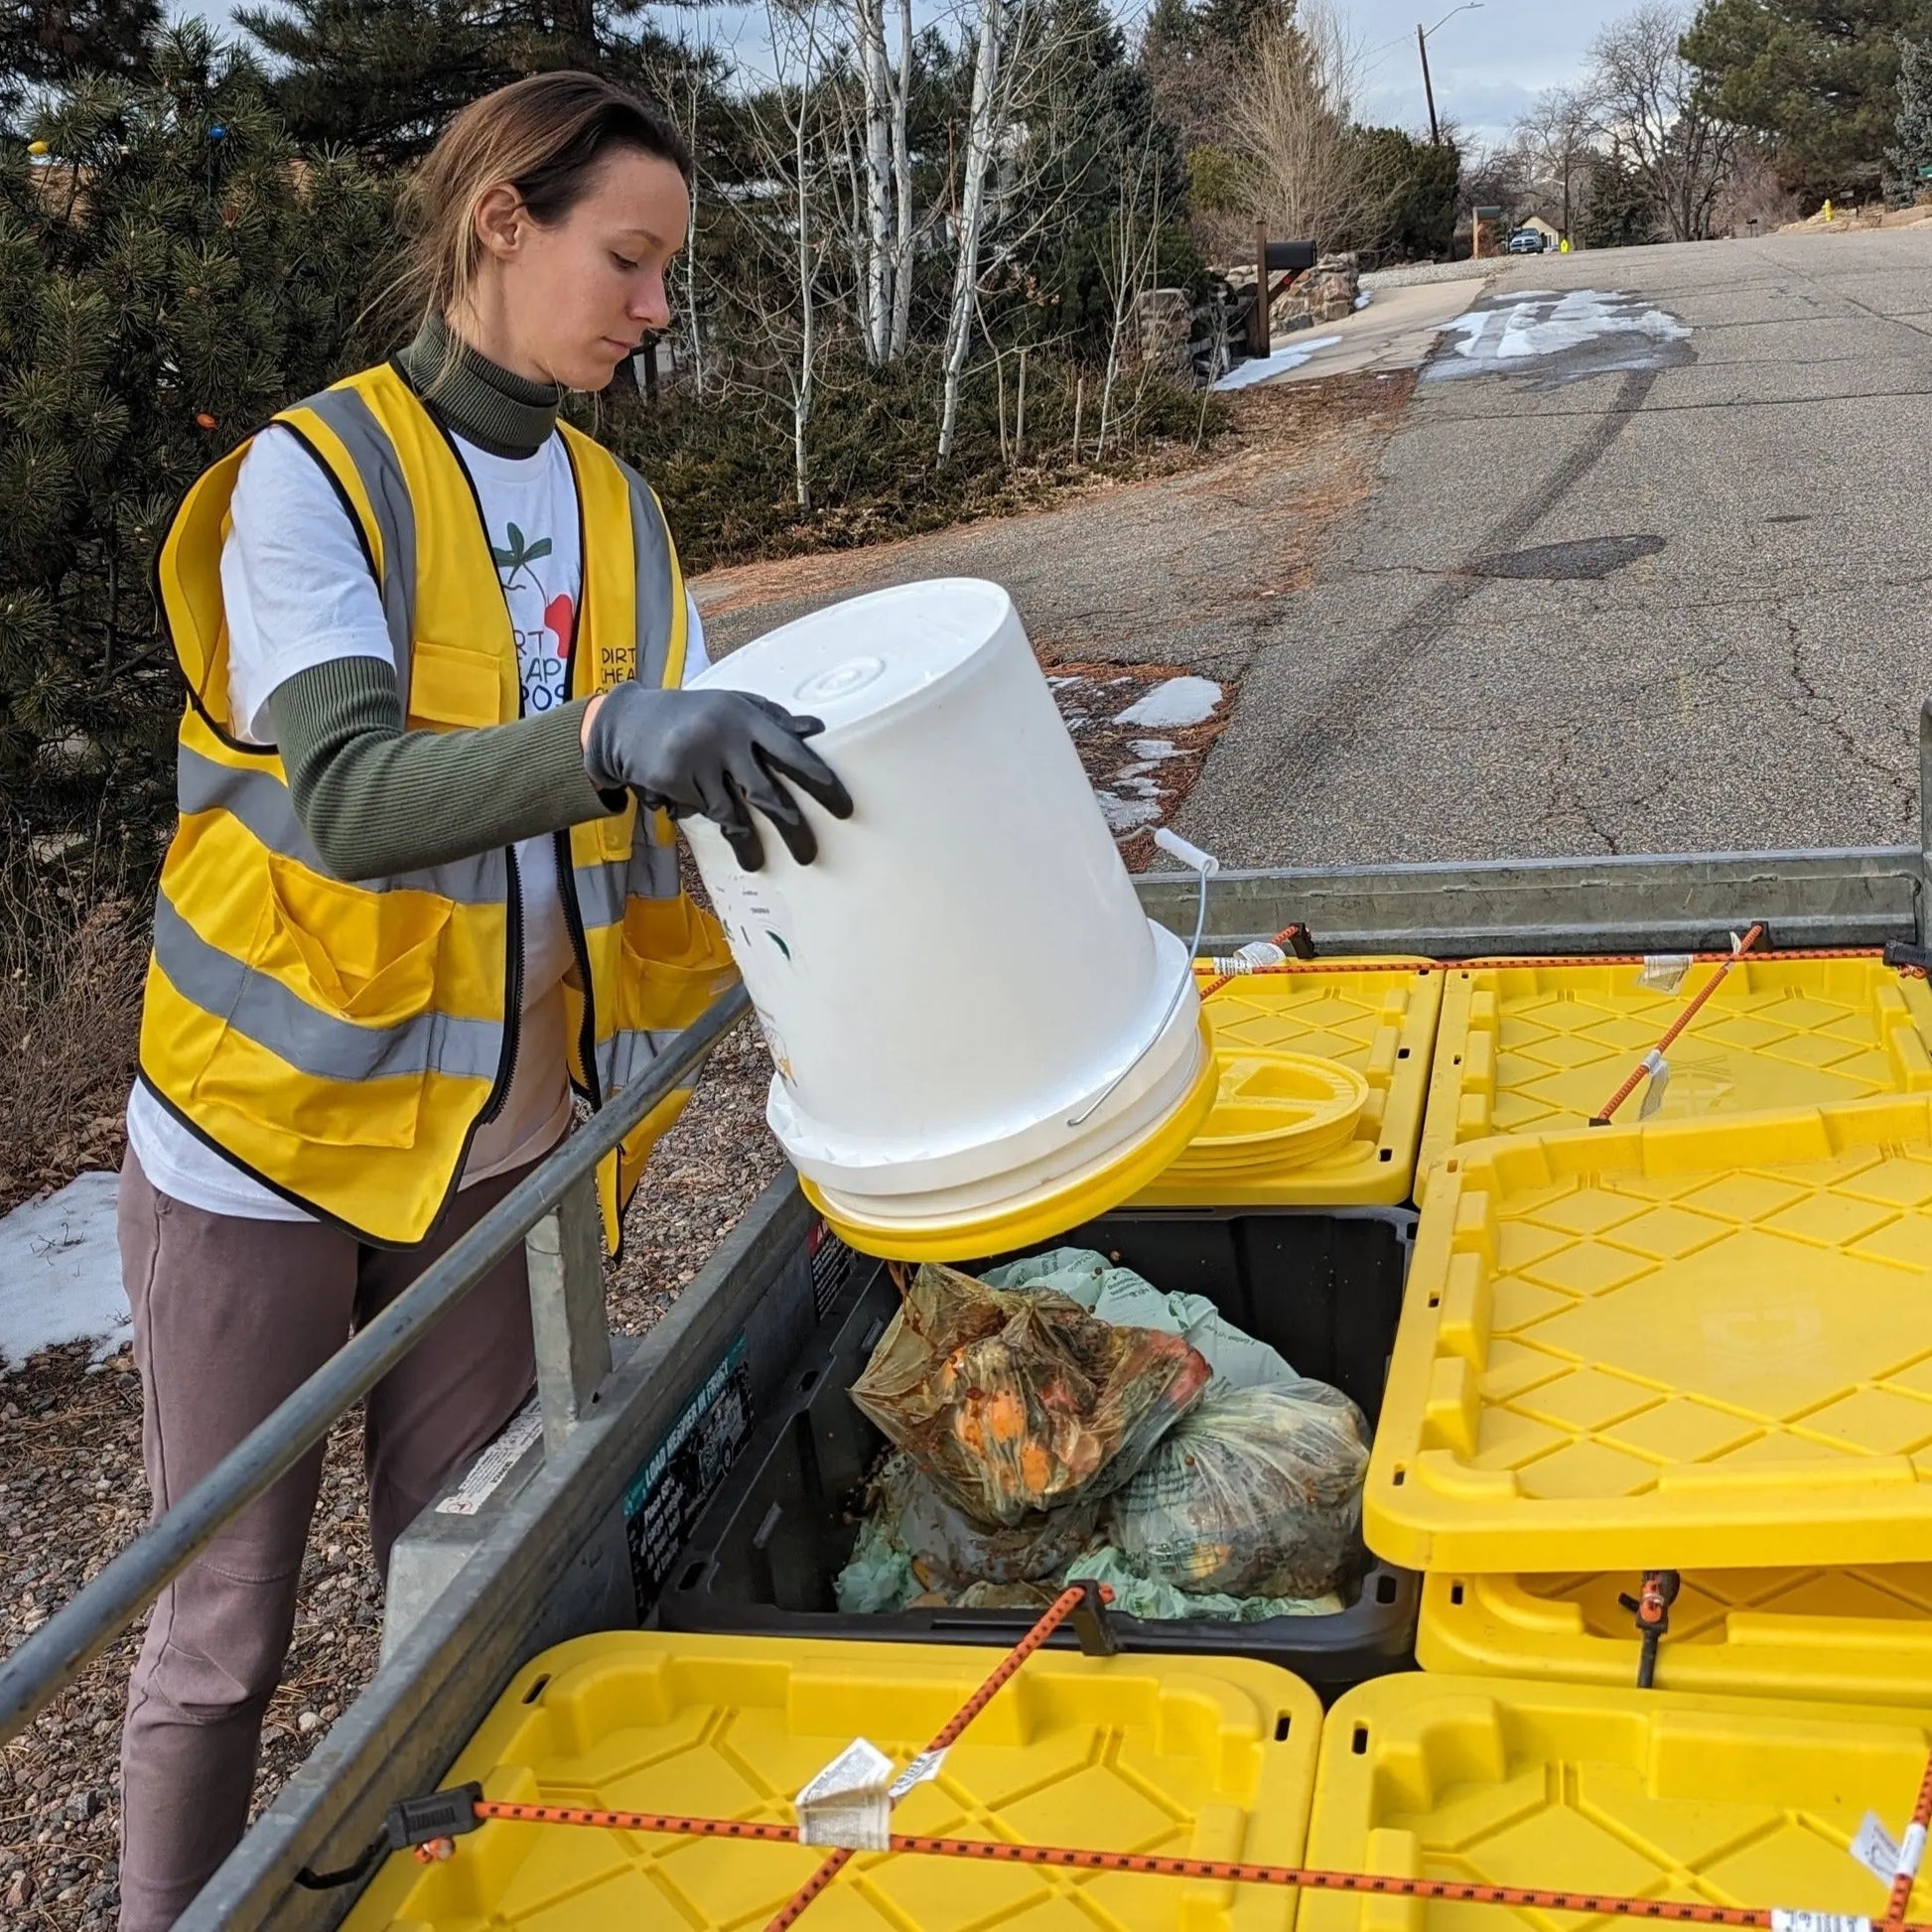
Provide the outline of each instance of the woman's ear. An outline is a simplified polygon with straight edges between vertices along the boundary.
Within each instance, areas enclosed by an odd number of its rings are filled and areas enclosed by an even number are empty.
[[[497,259],[507,259],[517,252],[529,215],[515,189],[506,182],[489,188],[478,201],[474,218],[477,235],[486,250]]]

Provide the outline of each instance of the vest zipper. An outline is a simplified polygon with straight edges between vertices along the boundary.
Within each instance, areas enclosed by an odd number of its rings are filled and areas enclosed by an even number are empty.
[[[584,1010],[578,1044],[585,1075],[583,1093],[594,1110],[602,1108],[604,1099],[596,1058],[595,984],[577,888],[569,829],[554,833],[559,884],[568,933],[583,986]],[[590,554],[584,515],[582,481],[577,472],[575,456],[565,438],[565,455],[571,470],[579,528],[579,608],[565,655],[564,701],[569,702],[575,695],[576,648],[587,599],[584,595],[589,576]]]
[[[553,835],[556,847],[559,883],[569,937],[584,989],[584,1014],[579,1035],[579,1052],[585,1071],[584,1093],[593,1109],[600,1109],[604,1102],[595,1054],[595,992],[587,938],[575,883],[569,831],[559,831]]]
[[[507,869],[507,944],[504,1045],[492,1091],[473,1125],[480,1127],[494,1120],[501,1110],[513,1083],[520,1046],[520,1022],[523,975],[522,901],[519,871],[514,846],[503,848]]]

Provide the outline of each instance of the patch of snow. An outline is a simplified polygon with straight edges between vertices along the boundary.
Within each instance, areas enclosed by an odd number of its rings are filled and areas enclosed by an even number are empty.
[[[1660,342],[1684,341],[1692,333],[1686,325],[1655,307],[1622,306],[1616,298],[1584,289],[1564,296],[1547,318],[1529,318],[1521,305],[1511,312],[1497,353],[1499,358],[1549,354],[1585,345],[1606,335],[1639,334]]]
[[[1680,320],[1630,294],[1578,289],[1560,297],[1549,291],[1513,291],[1494,300],[1491,306],[1455,318],[1445,326],[1456,356],[1495,365],[1510,365],[1580,349],[1616,338],[1637,338],[1658,348],[1690,339],[1692,330]]]
[[[1110,792],[1103,791],[1096,794],[1104,817],[1111,831],[1118,835],[1131,832],[1159,820],[1162,816],[1162,807],[1158,799],[1124,798]]]
[[[1354,308],[1358,312],[1369,307],[1373,299],[1373,291],[1360,291],[1355,299]]]
[[[123,1288],[116,1230],[117,1174],[89,1172],[46,1199],[17,1208],[0,1220],[0,1377],[44,1349],[78,1341],[91,1342],[93,1363],[106,1361],[130,1338],[131,1318]]]
[[[1164,790],[1150,779],[1130,767],[1116,774],[1113,782],[1119,790],[1140,798],[1157,799],[1167,796]]]
[[[1179,756],[1174,744],[1165,739],[1144,739],[1133,742],[1130,748],[1135,758],[1150,765]]]
[[[1117,724],[1141,726],[1152,729],[1179,729],[1203,723],[1211,717],[1223,698],[1222,685],[1199,676],[1185,675],[1170,679],[1153,689],[1114,719]]]
[[[1339,344],[1342,339],[1337,336],[1328,336],[1298,343],[1263,357],[1256,357],[1238,364],[1211,385],[1217,391],[1235,390],[1291,372],[1305,364],[1319,350]]]

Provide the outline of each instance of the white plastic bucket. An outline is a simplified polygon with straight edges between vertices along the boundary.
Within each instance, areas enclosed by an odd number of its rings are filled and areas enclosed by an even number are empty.
[[[790,623],[717,662],[694,683],[749,691],[825,720],[815,745],[848,785],[856,810],[842,823],[799,794],[819,841],[819,859],[801,868],[765,826],[763,870],[748,875],[708,820],[683,823],[776,1063],[767,1120],[795,1166],[834,1205],[862,1222],[930,1227],[982,1219],[1041,1189],[1062,1190],[1141,1148],[1200,1087],[1207,1065],[1186,944],[1147,920],[1011,600],[996,584],[959,578],[908,585],[858,598]]]

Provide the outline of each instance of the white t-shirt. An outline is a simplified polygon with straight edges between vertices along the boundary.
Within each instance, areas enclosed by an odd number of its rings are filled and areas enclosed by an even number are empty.
[[[237,477],[220,568],[229,638],[229,710],[238,738],[269,743],[268,701],[296,673],[346,655],[394,660],[379,596],[352,526],[327,475],[293,437],[269,431],[256,438]],[[578,507],[571,464],[560,435],[529,458],[505,459],[456,439],[476,486],[517,642],[525,715],[539,714],[563,702],[566,661],[581,592]],[[559,1141],[570,1124],[564,980],[573,963],[552,839],[540,836],[515,846],[523,916],[523,1001],[516,1071],[496,1117],[477,1132],[460,1184],[467,1186],[536,1159]],[[206,1211],[253,1219],[312,1219],[197,1139],[138,1081],[127,1108],[130,1146],[156,1189]],[[686,679],[706,667],[701,621],[687,593]]]

